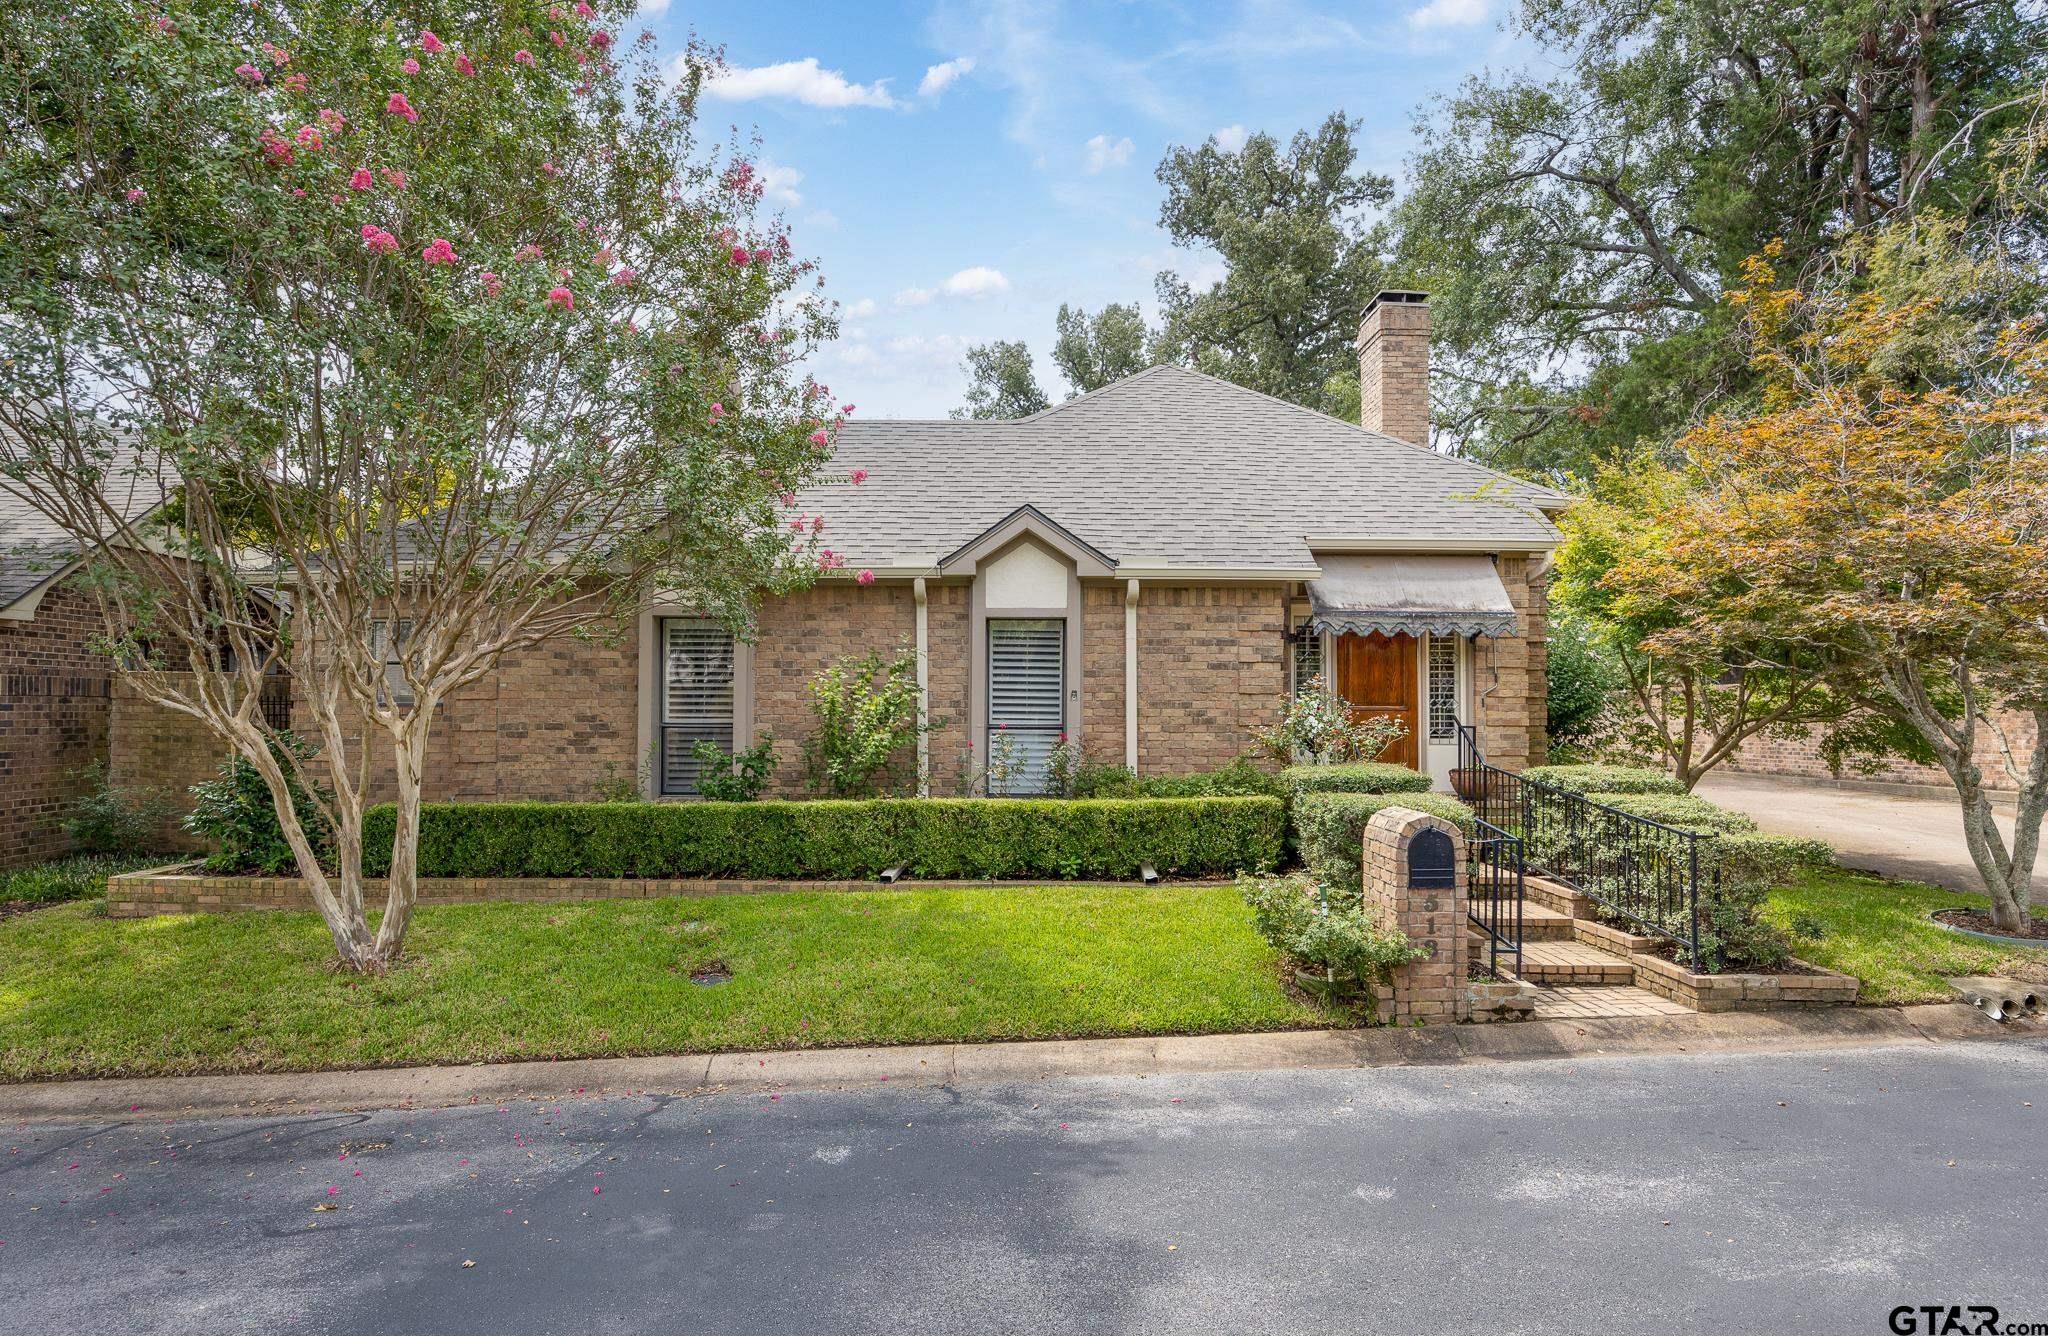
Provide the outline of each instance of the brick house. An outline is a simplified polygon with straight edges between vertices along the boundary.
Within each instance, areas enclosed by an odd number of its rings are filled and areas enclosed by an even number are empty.
[[[428,796],[448,799],[587,798],[634,783],[650,798],[694,793],[696,738],[742,749],[765,731],[776,739],[779,791],[798,790],[800,744],[812,725],[806,684],[845,655],[914,647],[928,716],[945,721],[919,747],[929,792],[956,793],[995,729],[1008,734],[1024,763],[1014,789],[1029,792],[1046,750],[1062,732],[1090,759],[1156,775],[1222,766],[1248,749],[1250,729],[1275,721],[1294,687],[1327,666],[1332,685],[1359,708],[1402,716],[1410,735],[1389,755],[1449,783],[1459,723],[1475,724],[1491,760],[1513,767],[1540,761],[1545,749],[1545,572],[1565,496],[1427,449],[1428,308],[1419,294],[1388,292],[1368,309],[1359,337],[1364,424],[1355,426],[1193,371],[1162,365],[1022,420],[859,421],[841,431],[836,465],[866,471],[865,483],[799,497],[798,510],[827,515],[826,537],[848,565],[808,590],[764,605],[750,643],[681,606],[652,605],[616,645],[564,641],[507,662],[493,681],[444,703],[429,749]]]
[[[60,855],[68,847],[60,825],[67,806],[82,792],[85,767],[108,760],[115,691],[107,658],[92,649],[93,638],[105,630],[99,606],[75,579],[77,556],[58,529],[20,497],[0,484],[0,870]],[[116,466],[122,494],[107,498],[125,516],[138,519],[159,504],[162,491],[140,471],[125,471]]]

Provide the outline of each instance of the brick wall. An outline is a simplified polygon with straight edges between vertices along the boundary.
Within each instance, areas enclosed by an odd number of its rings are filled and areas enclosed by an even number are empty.
[[[90,638],[104,629],[98,608],[88,596],[62,583],[45,594],[31,620],[0,620],[0,869],[60,856],[68,847],[60,825],[65,808],[82,790],[81,773],[89,763],[107,758],[111,684],[108,660],[89,649]]]
[[[1359,357],[1362,424],[1367,428],[1422,447],[1429,442],[1429,353],[1431,317],[1427,304],[1394,302],[1376,304],[1364,319],[1356,345]]]
[[[1082,674],[1081,743],[1084,756],[1090,763],[1122,766],[1125,762],[1125,654],[1126,590],[1123,584],[1084,586],[1082,593]],[[1141,699],[1147,684],[1140,679]]]
[[[170,799],[174,810],[160,829],[157,847],[164,849],[198,849],[204,844],[181,829],[178,818],[190,810],[189,786],[215,777],[228,749],[202,723],[186,714],[162,708],[143,697],[133,684],[123,678],[114,684],[109,726],[109,781],[116,788],[156,791]]]
[[[1483,750],[1489,763],[1514,771],[1543,763],[1547,750],[1547,578],[1538,559],[1518,556],[1501,557],[1499,573],[1516,611],[1519,630],[1515,636],[1480,641],[1474,656],[1474,686],[1475,712]]]
[[[793,794],[802,790],[802,741],[814,729],[809,684],[817,674],[843,658],[877,651],[886,658],[915,644],[915,605],[912,587],[906,582],[865,586],[832,580],[786,598],[771,600],[762,608],[754,662],[754,728],[774,733],[779,764],[774,791]],[[935,669],[943,656],[935,643],[930,652]],[[934,698],[934,713],[959,714],[942,708]]]
[[[928,674],[931,715],[944,723],[929,736],[932,794],[941,796],[957,794],[963,790],[963,775],[971,770],[967,755],[971,731],[969,689],[972,589],[968,583],[938,584],[928,583]]]
[[[1275,723],[1283,709],[1286,685],[1286,585],[1192,586],[1146,584],[1142,587],[1138,615],[1139,699],[1139,772],[1152,775],[1178,774],[1215,768],[1229,763],[1252,746],[1250,729]]]
[[[1886,758],[1870,770],[1847,768],[1837,777],[1821,755],[1818,732],[1808,732],[1794,737],[1752,737],[1724,767],[1730,771],[1880,784],[1896,784],[1937,787],[1948,792],[1952,786],[1947,774],[1939,768],[1919,765],[1901,758]],[[2006,770],[1996,734],[1985,728],[1978,736],[1975,755],[1989,788],[2008,792],[2016,787]],[[2023,767],[2029,763],[2039,743],[2032,717],[2013,711],[2001,711],[1997,718],[2012,740],[2016,758]]]

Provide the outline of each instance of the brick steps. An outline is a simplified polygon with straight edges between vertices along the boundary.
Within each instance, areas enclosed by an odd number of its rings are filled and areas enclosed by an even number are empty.
[[[1635,968],[1630,960],[1576,940],[1568,941],[1524,941],[1519,976],[1529,982],[1541,985],[1633,985]]]

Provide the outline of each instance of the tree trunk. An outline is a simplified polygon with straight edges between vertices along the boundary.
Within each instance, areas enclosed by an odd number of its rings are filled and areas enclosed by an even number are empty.
[[[2028,920],[2031,867],[2021,868],[2009,855],[1995,821],[1990,794],[1981,784],[1958,777],[1957,786],[1962,802],[1965,842],[1990,898],[1990,910],[1994,924],[2003,931],[2024,933]]]
[[[385,907],[375,940],[373,958],[376,968],[387,968],[399,959],[417,896],[417,856],[425,746],[432,704],[423,697],[410,714],[398,721],[394,738],[396,812]]]

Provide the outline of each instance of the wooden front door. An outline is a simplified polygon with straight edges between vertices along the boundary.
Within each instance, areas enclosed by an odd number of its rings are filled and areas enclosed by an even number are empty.
[[[1390,637],[1378,632],[1367,636],[1346,633],[1337,638],[1335,686],[1338,695],[1352,706],[1353,720],[1385,715],[1397,717],[1406,725],[1407,733],[1388,747],[1378,759],[1415,768],[1418,760],[1418,656],[1415,638],[1405,633]]]

